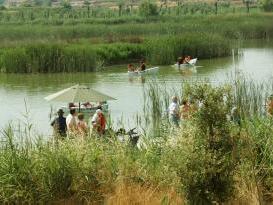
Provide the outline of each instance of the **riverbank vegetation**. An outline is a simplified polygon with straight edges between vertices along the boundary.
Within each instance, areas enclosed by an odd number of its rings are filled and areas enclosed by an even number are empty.
[[[120,2],[113,8],[103,8],[92,6],[87,2],[81,7],[72,7],[69,2],[63,2],[57,7],[53,7],[42,5],[23,4],[19,7],[1,7],[0,14],[0,72],[18,72],[22,73],[51,72],[82,72],[99,70],[101,67],[118,63],[126,63],[145,59],[148,64],[161,65],[166,65],[174,63],[179,55],[188,55],[201,59],[206,58],[221,57],[231,55],[231,50],[239,47],[242,40],[255,39],[271,39],[273,35],[272,21],[273,17],[272,13],[263,11],[262,6],[271,5],[266,0],[261,6],[249,4],[251,12],[232,10],[230,3],[219,2],[215,4],[205,3],[180,3],[168,5],[162,4],[157,5],[148,1],[144,1],[131,5]]]
[[[61,204],[65,202],[107,204],[149,203],[154,204],[215,204],[245,203],[258,204],[272,201],[272,133],[273,118],[264,116],[263,102],[272,88],[268,84],[258,85],[241,78],[234,86],[230,84],[214,86],[208,83],[186,84],[180,89],[175,91],[181,99],[189,99],[193,102],[202,101],[203,105],[192,113],[191,118],[181,124],[181,128],[172,128],[164,114],[165,107],[172,92],[167,89],[152,85],[146,88],[148,107],[144,108],[146,123],[154,126],[151,132],[142,133],[139,148],[133,147],[116,139],[115,135],[111,132],[104,138],[89,137],[83,141],[77,139],[68,139],[55,144],[43,140],[41,136],[36,136],[30,133],[31,125],[24,130],[19,131],[10,125],[1,132],[0,171],[0,203],[14,203],[18,202],[31,203],[50,203]],[[232,121],[229,117],[232,106],[237,106],[240,119],[240,123],[236,120]]]

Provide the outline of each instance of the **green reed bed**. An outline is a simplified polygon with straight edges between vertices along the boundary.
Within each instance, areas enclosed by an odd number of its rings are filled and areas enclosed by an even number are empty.
[[[190,34],[185,34],[181,36],[169,36],[154,38],[149,39],[146,44],[148,59],[150,59],[151,63],[158,64],[170,64],[176,61],[178,56],[189,55],[189,54],[194,58],[196,57],[200,59],[205,58],[222,57],[231,55],[232,48],[232,42],[225,39],[222,36],[213,34],[201,33],[188,33]]]
[[[185,55],[189,54],[194,57],[203,58],[208,58],[226,56],[231,54],[231,44],[219,36],[215,35],[208,35],[204,34],[201,39],[197,34],[183,36],[170,36],[151,38],[144,40],[143,43],[121,43],[99,44],[74,44],[38,44],[34,45],[18,46],[10,48],[2,48],[0,54],[0,65],[2,72],[13,73],[35,73],[39,72],[43,73],[58,72],[81,72],[94,71],[98,69],[103,65],[111,65],[111,64],[128,62],[139,59],[145,59],[150,63],[160,65],[170,64],[176,61],[177,56]]]
[[[90,25],[78,22],[73,25],[35,25],[27,24],[13,25],[0,25],[0,35],[1,39],[14,39],[12,40],[21,39],[21,40],[28,39],[58,39],[67,40],[75,38],[84,38],[101,37],[114,36],[114,37],[135,35],[144,36],[174,34],[180,35],[189,32],[216,33],[217,34],[223,35],[228,38],[244,38],[248,39],[253,38],[268,38],[272,37],[273,28],[272,27],[272,23],[273,15],[261,13],[262,14],[244,15],[233,15],[205,16],[183,17],[179,18],[169,17],[162,21],[159,17],[157,22],[137,23],[130,22],[119,24],[92,24]]]
[[[35,73],[39,72],[42,73],[65,72],[83,72],[94,71],[100,68],[103,64],[107,64],[121,62],[132,59],[140,58],[144,52],[141,46],[132,44],[127,44],[93,45],[61,44],[38,44],[36,45],[32,45],[10,48],[1,49],[0,56],[0,65],[2,72],[13,73]]]
[[[221,57],[231,55],[231,50],[236,49],[241,40],[250,39],[268,39],[272,38],[273,32],[272,22],[273,18],[272,14],[254,14],[252,15],[245,15],[194,16],[182,18],[177,18],[170,17],[159,24],[154,22],[141,23],[103,24],[94,24],[90,25],[86,24],[64,25],[33,25],[29,24],[15,25],[0,25],[0,40],[1,44],[0,53],[0,66],[2,72],[20,72],[24,73],[39,72],[68,72],[91,71],[97,70],[103,65],[109,65],[117,63],[125,63],[145,58],[150,63],[159,65],[170,64],[174,63],[179,55],[190,55],[199,59],[206,58]]]

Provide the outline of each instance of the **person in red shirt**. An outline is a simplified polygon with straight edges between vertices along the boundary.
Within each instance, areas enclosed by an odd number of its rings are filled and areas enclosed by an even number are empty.
[[[101,109],[97,109],[97,110],[92,119],[92,122],[93,128],[99,135],[103,135],[105,133],[106,125],[106,119]]]

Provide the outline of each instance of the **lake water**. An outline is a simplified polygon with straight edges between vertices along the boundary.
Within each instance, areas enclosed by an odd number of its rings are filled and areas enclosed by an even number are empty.
[[[273,46],[272,45],[250,46],[241,50],[241,54],[235,57],[235,62],[232,57],[208,60],[202,60],[198,61],[198,66],[195,73],[191,71],[182,73],[169,66],[161,66],[159,72],[154,76],[146,76],[145,79],[137,77],[129,78],[126,72],[126,66],[117,66],[108,68],[104,72],[90,73],[62,74],[35,74],[31,75],[11,74],[0,74],[0,105],[1,109],[0,120],[0,128],[4,128],[9,123],[17,124],[20,121],[26,122],[26,106],[29,110],[29,118],[35,129],[39,133],[46,134],[50,134],[52,130],[49,125],[50,121],[49,115],[51,108],[51,104],[55,110],[66,103],[49,103],[43,99],[48,95],[78,83],[87,85],[97,90],[118,99],[109,103],[112,117],[117,122],[122,120],[129,126],[133,126],[135,114],[142,112],[143,102],[143,90],[145,85],[152,80],[157,80],[157,82],[163,82],[170,86],[174,86],[179,84],[184,80],[198,80],[209,79],[213,82],[217,83],[225,80],[235,71],[235,65],[238,70],[249,75],[258,81],[267,80],[273,76]]]

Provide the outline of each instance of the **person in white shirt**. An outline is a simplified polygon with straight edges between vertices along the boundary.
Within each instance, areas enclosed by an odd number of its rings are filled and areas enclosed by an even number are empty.
[[[75,133],[76,129],[77,131],[77,114],[75,109],[72,109],[71,108],[70,113],[66,118],[66,122],[68,134],[72,134]]]
[[[174,125],[178,127],[179,125],[179,121],[180,117],[179,115],[180,111],[179,107],[178,100],[177,96],[173,96],[172,98],[172,102],[169,106],[168,112],[169,110],[169,116],[171,121]]]

